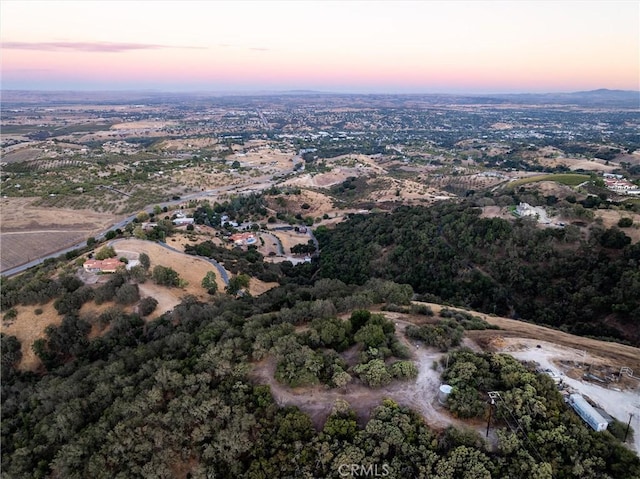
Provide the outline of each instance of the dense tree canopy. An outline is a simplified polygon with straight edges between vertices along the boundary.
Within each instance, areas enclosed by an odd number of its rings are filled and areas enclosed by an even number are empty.
[[[569,234],[569,228],[540,228],[526,219],[512,222],[497,218],[481,218],[479,209],[465,204],[459,205],[446,203],[429,208],[403,206],[391,214],[356,215],[331,230],[320,226],[315,232],[321,247],[319,274],[323,277],[339,279],[347,283],[363,284],[373,278],[382,278],[411,285],[416,293],[434,301],[446,301],[483,311],[560,327],[576,334],[621,338],[640,344],[640,243],[629,245],[629,239],[621,230],[594,228],[586,241]],[[623,328],[616,328],[603,321],[615,314]]]
[[[32,348],[44,366],[36,372],[20,372],[16,367],[25,351],[16,338],[2,334],[2,475],[8,478],[100,478],[177,477],[256,478],[343,477],[344,468],[355,464],[363,471],[383,471],[388,478],[594,478],[611,479],[640,477],[640,459],[608,432],[594,433],[565,405],[550,378],[529,370],[509,356],[451,350],[442,379],[453,386],[448,405],[456,417],[485,423],[488,390],[501,392],[492,423],[498,442],[489,447],[475,429],[432,430],[419,414],[390,400],[382,400],[366,419],[358,416],[346,402],[338,399],[326,421],[318,423],[296,407],[279,407],[267,386],[254,373],[258,364],[270,363],[279,387],[314,386],[338,394],[353,386],[378,388],[395,381],[412,381],[419,373],[388,310],[406,311],[419,319],[420,326],[405,328],[408,337],[443,348],[455,347],[464,330],[488,326],[477,316],[444,309],[437,319],[427,306],[409,303],[415,292],[501,312],[510,312],[557,325],[562,304],[568,327],[584,332],[605,313],[614,315],[631,322],[639,310],[638,246],[604,247],[597,232],[589,242],[568,241],[563,230],[544,231],[525,223],[481,219],[476,211],[444,205],[435,209],[405,208],[392,215],[357,216],[332,232],[320,229],[317,235],[323,246],[320,263],[281,266],[282,285],[256,297],[213,294],[205,304],[190,296],[171,311],[146,322],[139,318],[154,311],[157,301],[144,297],[135,308],[107,307],[90,314],[80,314],[86,301],[134,304],[141,293],[130,272],[118,272],[98,286],[83,285],[72,277],[45,267],[9,280],[3,278],[0,292],[3,311],[17,305],[53,302],[62,319],[58,326],[50,325]],[[170,268],[155,266],[152,277],[161,284],[177,284]],[[247,287],[249,277],[236,273],[233,288]]]

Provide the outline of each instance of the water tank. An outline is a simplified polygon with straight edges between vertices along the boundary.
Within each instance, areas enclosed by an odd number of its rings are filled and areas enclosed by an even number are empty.
[[[438,397],[438,401],[441,405],[445,405],[450,394],[452,390],[452,386],[446,384],[442,384],[439,388]]]

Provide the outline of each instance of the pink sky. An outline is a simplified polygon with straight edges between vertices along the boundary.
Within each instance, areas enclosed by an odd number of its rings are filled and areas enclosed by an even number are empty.
[[[503,92],[570,91],[602,88],[639,90],[640,86],[640,2],[634,1],[517,1],[505,2],[465,1],[346,2],[202,1],[186,2],[158,1],[42,1],[3,0],[0,4],[2,89],[52,89],[113,90],[130,89],[234,91],[308,89],[353,92]]]

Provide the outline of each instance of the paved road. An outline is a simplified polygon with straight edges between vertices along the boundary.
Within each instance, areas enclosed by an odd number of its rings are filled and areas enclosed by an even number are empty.
[[[229,280],[228,273],[220,263],[213,259],[204,256],[196,255],[188,255],[189,256],[194,256],[202,259],[212,264],[218,271],[225,285],[229,285]],[[156,243],[165,248],[186,255],[188,254],[175,248],[165,243]]]
[[[229,285],[229,277],[227,272],[221,264],[215,260],[204,256],[196,255],[188,255],[184,252],[165,243],[159,242],[151,242],[172,251],[188,256],[193,256],[204,260],[212,264],[218,271],[225,285]],[[131,238],[121,238],[109,242],[107,246],[112,246],[119,242],[127,240]]]
[[[230,192],[239,193],[255,190],[258,186],[263,189],[268,187],[269,176],[258,177],[253,179],[253,185],[241,185],[227,186],[205,191],[190,194],[183,196],[179,199],[158,203],[145,207],[144,211],[151,212],[155,206],[168,207],[180,204],[195,199],[201,199]],[[8,277],[13,276],[42,263],[47,259],[54,258],[66,253],[86,246],[86,240],[68,247],[54,251],[41,257],[21,265],[0,272],[4,276]],[[136,217],[137,213],[129,216],[111,226],[95,236],[98,241],[103,240],[107,232],[116,229],[122,229]]]
[[[223,193],[231,193],[238,194],[259,191],[265,189],[274,184],[276,178],[269,175],[262,176],[250,179],[251,183],[240,185],[231,185],[185,195],[176,200],[157,203],[148,206],[143,209],[144,211],[151,212],[155,206],[168,207],[180,204],[186,201],[218,196]],[[41,263],[50,258],[55,258],[70,251],[81,248],[86,246],[86,241],[61,249],[57,250],[29,262],[4,271],[0,271],[0,274],[7,277],[13,276]],[[118,229],[122,229],[136,217],[137,213],[129,216],[111,226],[95,236],[96,240],[103,240],[108,231]]]
[[[36,259],[22,265],[2,271],[2,276],[9,277],[15,275],[24,271],[29,268],[33,267],[42,263],[47,259],[51,258],[55,258],[61,255],[66,253],[86,246],[86,241],[83,241],[72,246],[59,250]]]

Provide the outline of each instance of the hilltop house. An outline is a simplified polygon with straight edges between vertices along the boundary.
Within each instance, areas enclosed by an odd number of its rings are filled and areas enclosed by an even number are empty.
[[[83,264],[83,268],[88,272],[95,273],[115,273],[119,267],[126,265],[123,262],[116,258],[107,258],[109,259],[101,260],[89,259]]]
[[[257,239],[255,233],[250,233],[244,232],[246,233],[239,233],[231,235],[229,239],[237,246],[250,245],[256,243]]]
[[[538,216],[538,213],[535,208],[530,205],[527,203],[520,202],[518,206],[516,208],[516,214],[519,216],[534,216],[532,217]]]

